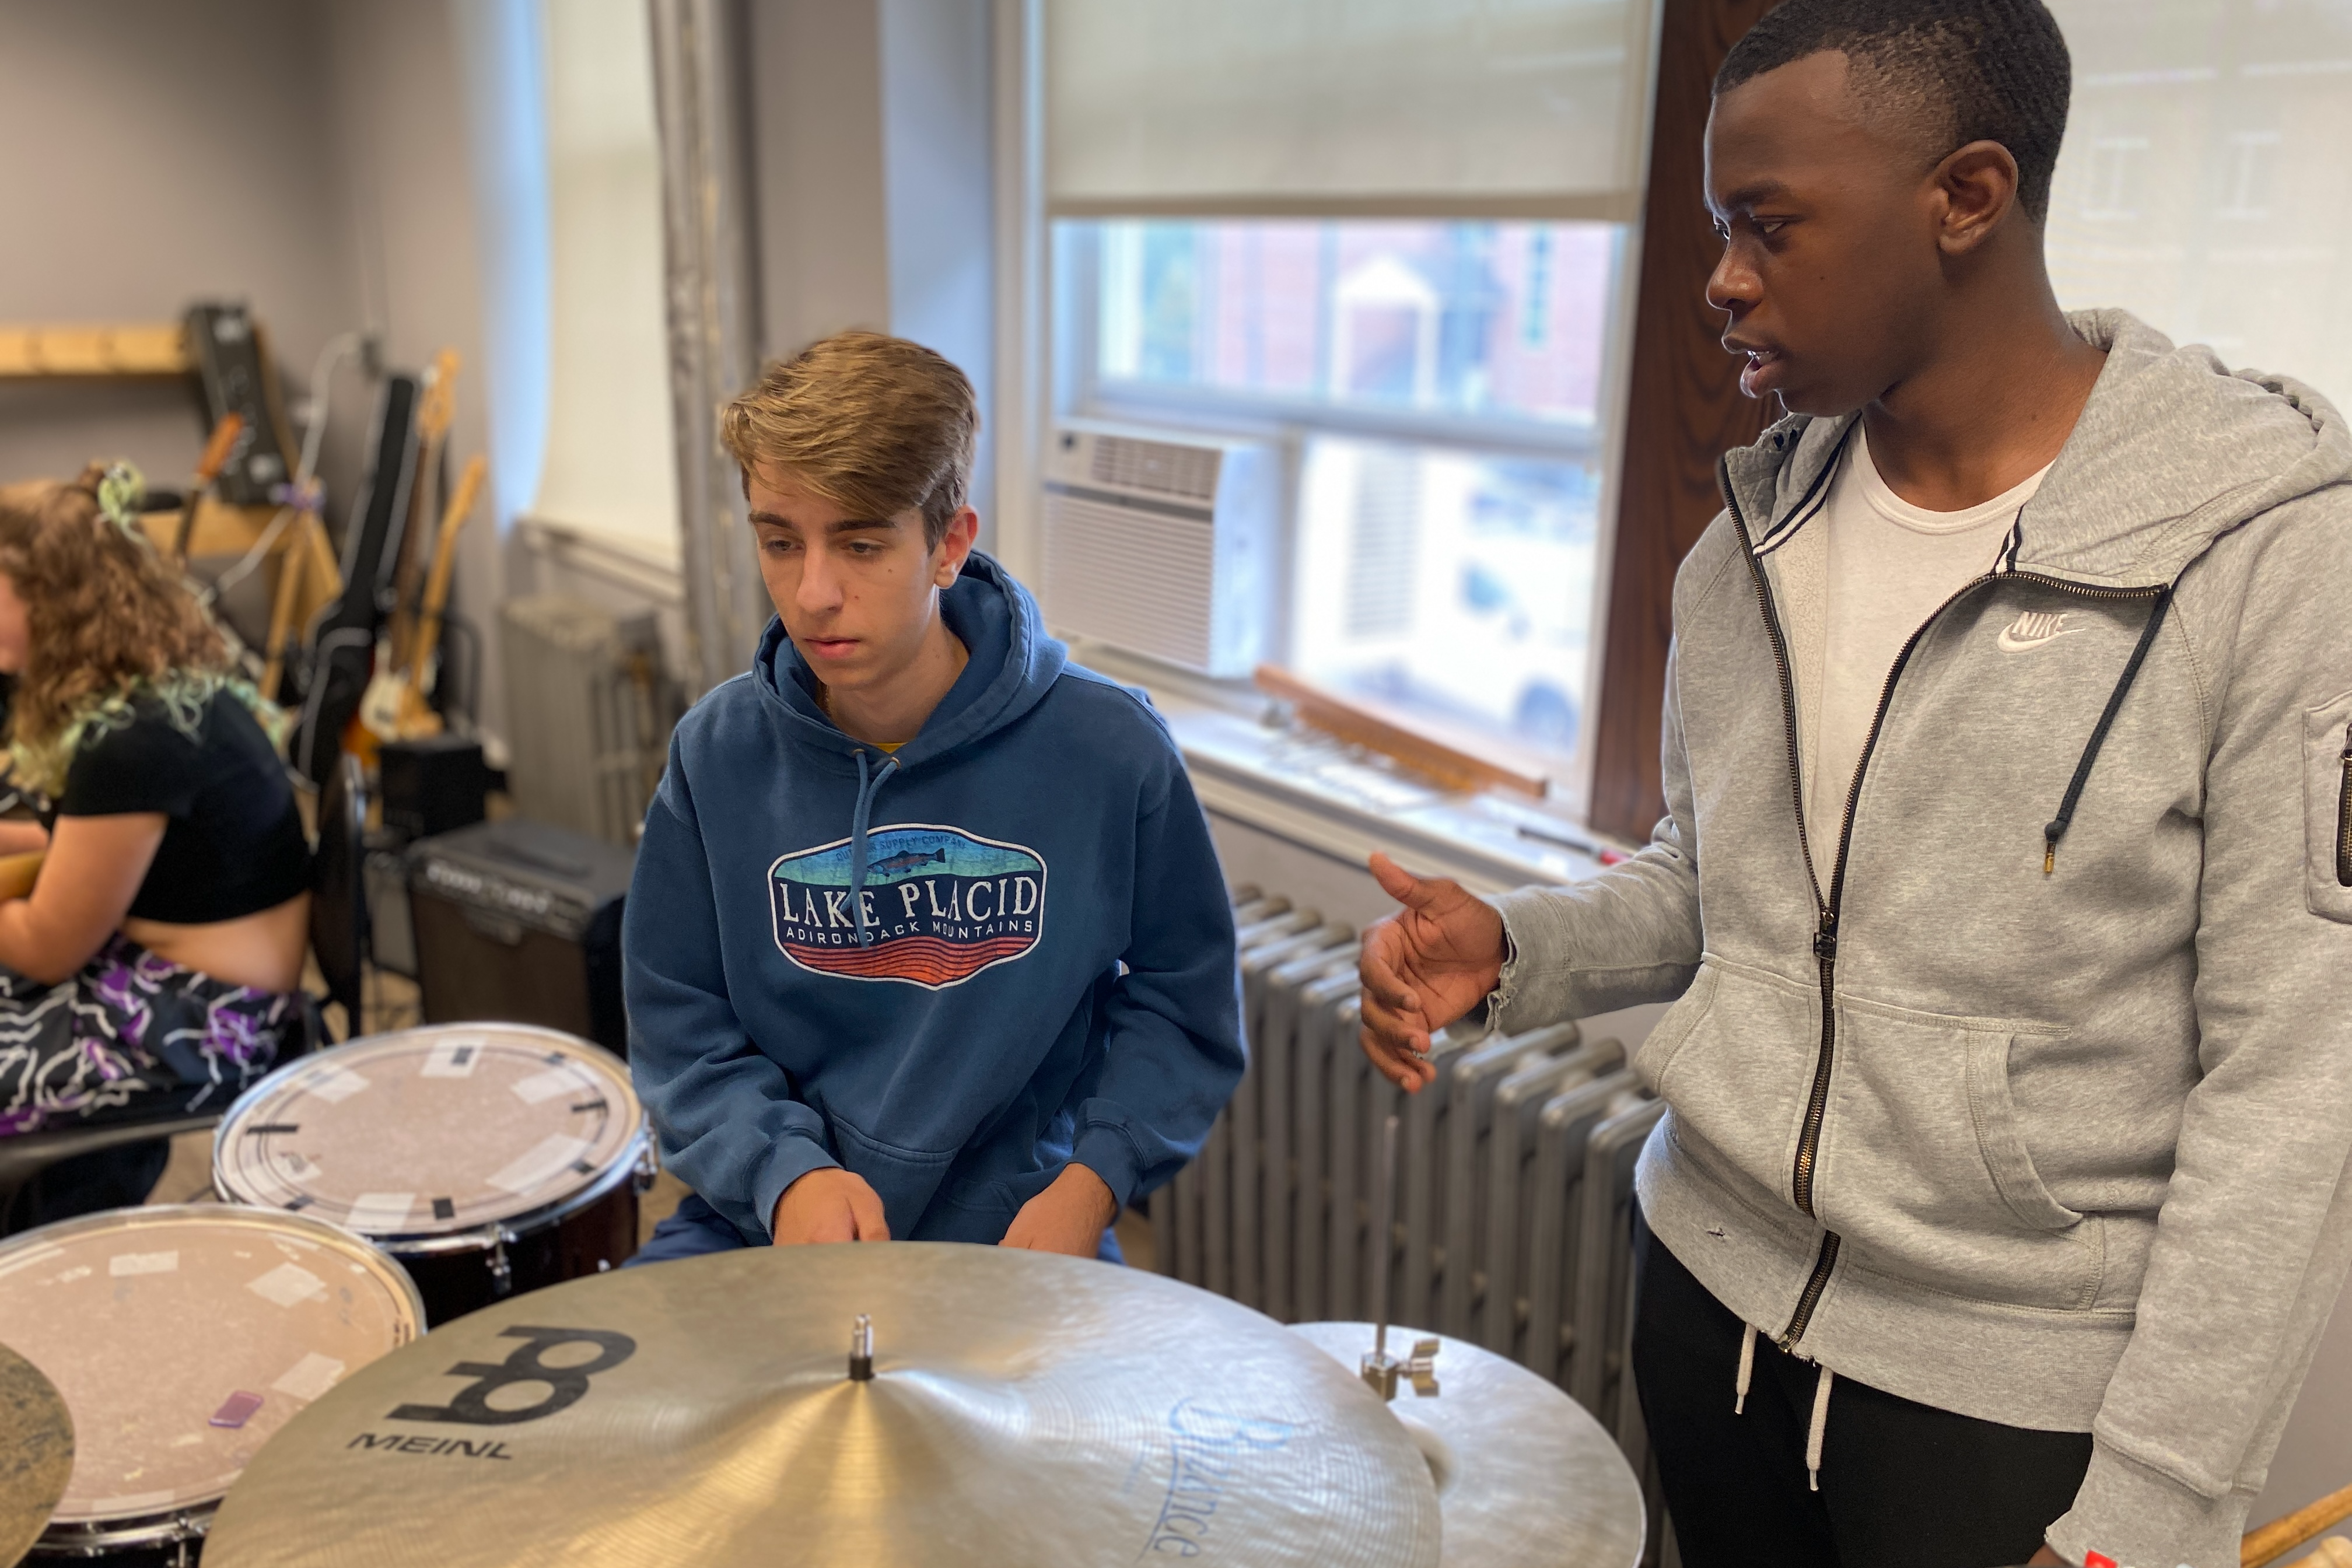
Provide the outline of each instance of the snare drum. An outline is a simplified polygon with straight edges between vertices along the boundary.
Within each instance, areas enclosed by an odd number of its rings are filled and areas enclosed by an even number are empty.
[[[382,1251],[331,1226],[299,1216],[215,1204],[121,1209],[53,1224],[0,1243],[0,1333],[57,1387],[72,1416],[76,1446],[69,1484],[31,1557],[160,1565],[194,1563],[215,1507],[263,1442],[350,1372],[415,1339],[423,1331],[423,1307],[413,1283]]]
[[[645,1115],[621,1060],[583,1039],[529,1026],[486,1023],[422,1027],[365,1038],[289,1063],[254,1086],[235,1102],[215,1135],[214,1184],[230,1201],[321,1216],[366,1237],[399,1259],[415,1279],[434,1325],[510,1295],[618,1266],[636,1251],[639,1194],[652,1184],[656,1158]]]

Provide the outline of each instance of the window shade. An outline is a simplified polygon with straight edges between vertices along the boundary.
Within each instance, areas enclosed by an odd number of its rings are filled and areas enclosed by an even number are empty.
[[[551,286],[549,425],[534,515],[635,543],[666,557],[677,552],[677,494],[663,274],[663,226],[649,32],[643,0],[550,0],[542,6]]]
[[[1627,219],[1635,212],[1652,38],[1648,0],[1046,0],[1045,100],[1048,204],[1053,216],[1412,216]]]
[[[2206,342],[2230,365],[2291,374],[2316,387],[2340,406],[2352,405],[2352,324],[2337,300],[2352,264],[2352,7],[2339,0],[2050,0],[2073,54],[2074,95],[2054,184],[2046,249],[2061,300],[2071,308],[2120,304],[2179,342]]]

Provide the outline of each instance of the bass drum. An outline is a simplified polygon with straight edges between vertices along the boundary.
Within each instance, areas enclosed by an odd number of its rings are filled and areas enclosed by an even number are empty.
[[[289,1063],[237,1100],[215,1134],[214,1184],[233,1202],[323,1217],[366,1237],[399,1259],[415,1278],[435,1326],[517,1293],[617,1267],[636,1251],[639,1197],[656,1173],[655,1147],[624,1063],[588,1040],[520,1024],[430,1026],[362,1039]]]
[[[75,1450],[69,1483],[27,1563],[73,1562],[118,1568],[184,1568],[197,1561],[215,1509],[264,1442],[352,1371],[420,1337],[424,1307],[411,1280],[385,1253],[335,1226],[309,1218],[215,1204],[121,1209],[53,1224],[0,1242],[0,1334],[57,1388],[73,1420]]]

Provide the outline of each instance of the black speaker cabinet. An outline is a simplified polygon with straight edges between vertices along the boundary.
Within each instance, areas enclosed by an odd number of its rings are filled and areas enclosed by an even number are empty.
[[[500,1021],[537,1024],[582,1036],[625,1056],[627,1037],[621,987],[620,919],[634,861],[634,852],[541,822],[509,817],[419,840],[407,850],[409,892],[423,1017],[428,1023]]]

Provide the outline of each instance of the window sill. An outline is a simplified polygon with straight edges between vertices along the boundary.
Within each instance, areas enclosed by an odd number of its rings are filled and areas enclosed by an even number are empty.
[[[1238,683],[1214,682],[1089,643],[1074,646],[1073,656],[1089,668],[1147,689],[1183,750],[1196,794],[1206,809],[1359,868],[1374,851],[1385,852],[1419,874],[1449,876],[1482,894],[1582,879],[1627,851],[1627,847],[1541,808],[1495,794],[1451,792],[1310,729],[1272,727],[1263,721],[1266,700]]]
[[[664,604],[684,604],[682,565],[674,538],[666,552],[661,543],[647,536],[625,536],[526,512],[514,520],[527,545],[566,566],[608,579]]]

